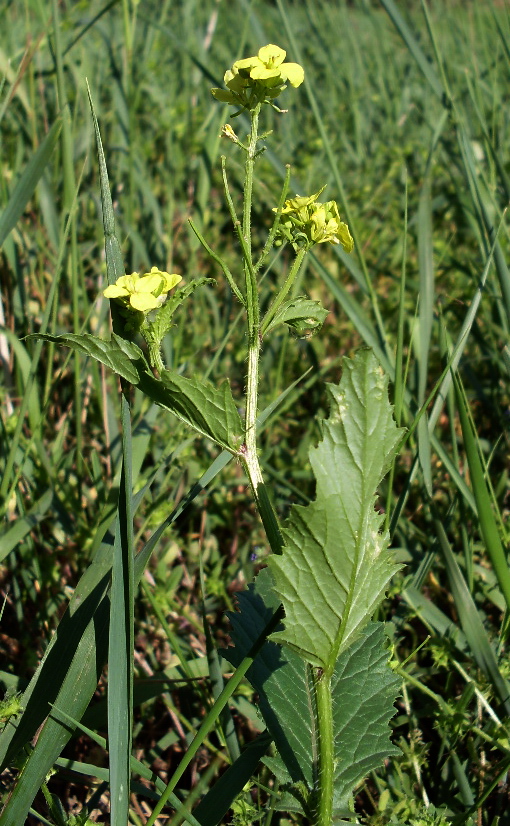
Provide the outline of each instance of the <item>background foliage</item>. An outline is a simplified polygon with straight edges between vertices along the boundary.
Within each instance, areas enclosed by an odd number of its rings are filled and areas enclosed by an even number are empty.
[[[379,496],[401,569],[377,619],[390,621],[402,687],[392,738],[401,749],[358,790],[357,811],[371,823],[510,823],[507,769],[510,764],[507,630],[508,465],[510,284],[507,228],[500,225],[509,195],[510,20],[506,3],[281,2],[82,2],[57,4],[4,2],[0,35],[0,211],[2,330],[0,549],[4,604],[0,637],[3,687],[18,692],[27,685],[83,571],[99,553],[114,512],[119,484],[120,439],[117,384],[107,370],[80,355],[24,338],[32,332],[108,334],[108,303],[99,296],[105,277],[98,169],[85,78],[90,86],[102,134],[126,270],[161,269],[217,279],[216,287],[197,290],[164,344],[166,363],[184,374],[216,383],[227,374],[237,398],[243,393],[246,349],[228,286],[187,225],[189,216],[234,269],[239,253],[222,195],[219,155],[227,154],[232,189],[239,193],[243,174],[234,148],[219,135],[230,113],[209,96],[235,58],[275,41],[306,68],[307,83],[293,95],[287,115],[271,114],[272,144],[258,165],[254,226],[262,241],[289,160],[293,192],[311,193],[327,182],[327,198],[336,198],[357,242],[352,257],[331,248],[314,254],[304,275],[307,292],[330,310],[320,336],[297,341],[282,332],[265,345],[262,358],[261,409],[310,369],[265,426],[261,459],[278,511],[285,517],[291,504],[306,504],[315,492],[307,451],[319,438],[316,416],[326,416],[325,381],[339,381],[341,356],[369,344],[392,380],[397,422],[409,426],[441,378],[456,341],[457,380],[443,385],[444,404],[429,405]],[[162,535],[141,585],[136,617],[135,752],[164,779],[170,775],[209,702],[208,638],[224,645],[231,628],[225,615],[263,561],[267,548],[239,466],[232,461]],[[135,528],[140,548],[209,467],[218,451],[159,408],[134,395],[134,485],[141,498]],[[204,793],[230,760],[220,735],[212,735],[179,785],[190,803]],[[68,812],[77,811],[90,793],[90,780],[67,766],[48,783]],[[243,684],[232,705],[243,744],[262,727]],[[261,768],[260,786],[228,816],[242,823],[265,817],[267,770]],[[65,757],[99,766],[105,754],[84,734],[66,746]],[[101,734],[106,730],[103,681],[83,723]],[[263,282],[269,299],[274,277],[289,265],[283,253]],[[93,809],[105,810],[104,787],[96,783]],[[133,812],[144,822],[144,796],[133,797]],[[49,818],[48,801],[41,792],[33,807]],[[248,128],[242,116],[232,122],[240,135]]]

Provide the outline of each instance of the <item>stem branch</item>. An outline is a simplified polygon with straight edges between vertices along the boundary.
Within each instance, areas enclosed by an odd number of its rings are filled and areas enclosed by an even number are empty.
[[[273,304],[269,308],[263,320],[260,331],[262,336],[264,335],[279,308],[288,294],[295,280],[300,269],[307,251],[306,246],[299,249],[285,281]]]

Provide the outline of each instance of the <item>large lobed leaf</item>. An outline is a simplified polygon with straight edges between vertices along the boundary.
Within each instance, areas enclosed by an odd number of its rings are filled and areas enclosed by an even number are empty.
[[[337,817],[348,816],[350,798],[354,789],[369,772],[379,767],[386,756],[400,753],[389,741],[389,721],[394,713],[393,705],[401,681],[389,668],[383,624],[370,622],[354,644],[341,654],[336,664],[331,681],[334,713],[334,745],[335,765],[334,788],[334,812]],[[258,694],[260,711],[278,750],[278,756],[264,760],[279,779],[281,796],[274,806],[281,811],[303,811],[312,818],[316,766],[314,760],[318,748],[314,697],[309,665],[290,648],[267,642],[249,670],[247,676]],[[239,595],[239,612],[231,615],[233,647],[222,653],[236,667],[250,649],[278,604],[273,592],[271,571],[264,569],[246,593]]]
[[[275,590],[285,609],[285,628],[271,635],[273,640],[288,645],[309,663],[332,672],[339,655],[352,644],[369,620],[382,597],[392,576],[398,569],[387,549],[388,535],[379,533],[384,517],[374,510],[376,490],[391,462],[400,434],[393,419],[387,391],[387,380],[371,350],[362,350],[352,361],[345,358],[342,379],[339,386],[328,385],[330,400],[330,418],[323,423],[323,438],[316,448],[310,451],[310,459],[316,480],[316,500],[307,506],[294,506],[283,533],[285,544],[282,556],[271,556],[269,563],[274,579]]]

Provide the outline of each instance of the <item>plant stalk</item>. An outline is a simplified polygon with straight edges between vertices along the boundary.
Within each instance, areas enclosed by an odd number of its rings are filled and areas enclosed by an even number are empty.
[[[259,360],[261,347],[260,324],[260,313],[257,278],[252,259],[251,228],[251,220],[254,164],[257,153],[258,125],[261,103],[257,103],[250,113],[251,119],[249,142],[246,155],[242,226],[245,284],[248,330],[248,348],[245,429],[245,442],[241,455],[248,477],[257,508],[261,517],[272,551],[279,554],[283,545],[283,541],[276,517],[264,484],[257,452],[257,438],[256,425],[258,401]]]
[[[334,738],[331,681],[331,676],[329,672],[318,668],[313,668],[313,677],[315,688],[317,711],[319,754],[318,759],[318,769],[316,781],[316,826],[331,826],[333,811],[334,767]]]
[[[261,327],[261,337],[265,333],[279,308],[288,294],[299,272],[308,248],[304,247],[299,249],[285,281],[281,289],[273,303],[268,310],[263,320]]]

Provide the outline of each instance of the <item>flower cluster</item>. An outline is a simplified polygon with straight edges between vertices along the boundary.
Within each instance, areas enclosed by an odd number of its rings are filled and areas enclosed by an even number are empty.
[[[325,188],[324,187],[312,196],[299,196],[286,200],[283,207],[278,232],[280,242],[286,240],[292,243],[297,247],[310,247],[318,243],[324,243],[341,244],[346,252],[350,253],[355,246],[347,224],[341,221],[336,201],[332,200],[325,203],[320,203],[316,200]],[[277,211],[276,207],[273,211]]]
[[[108,298],[115,299],[127,309],[145,314],[162,305],[166,299],[168,292],[182,280],[181,275],[160,271],[157,267],[152,267],[150,272],[141,275],[137,272],[119,277],[114,285],[110,285],[103,291],[103,295]]]
[[[215,88],[211,90],[214,97],[219,101],[233,104],[250,110],[259,101],[270,102],[282,92],[288,83],[295,87],[299,86],[304,80],[304,69],[297,63],[285,63],[286,51],[272,43],[260,49],[256,56],[251,57],[236,61],[231,69],[227,70],[224,76],[224,80],[227,90]]]

